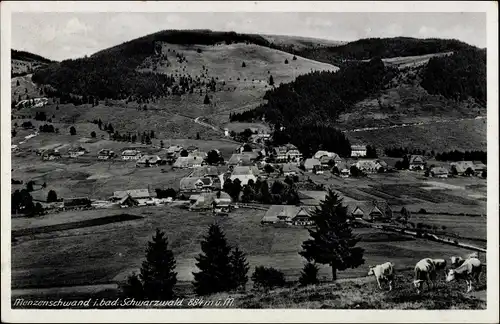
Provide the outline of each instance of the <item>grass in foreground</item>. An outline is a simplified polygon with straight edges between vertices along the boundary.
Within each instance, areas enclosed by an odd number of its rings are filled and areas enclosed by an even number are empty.
[[[376,285],[374,278],[363,278],[350,281],[300,288],[281,289],[265,293],[252,293],[236,297],[234,306],[238,308],[296,308],[319,309],[424,309],[428,310],[435,309],[486,309],[486,301],[465,293],[465,282],[459,282],[446,283],[444,280],[438,281],[436,289],[432,291],[425,291],[418,295],[411,284],[413,278],[412,271],[405,271],[397,275],[393,291],[381,291]],[[481,293],[486,291],[486,275],[482,274],[480,285],[474,289]]]

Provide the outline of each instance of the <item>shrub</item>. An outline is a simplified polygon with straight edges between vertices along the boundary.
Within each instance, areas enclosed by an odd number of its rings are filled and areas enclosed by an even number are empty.
[[[284,274],[280,271],[271,267],[257,266],[252,274],[251,278],[254,283],[254,288],[259,288],[261,287],[265,289],[270,289],[276,287],[283,287],[285,284]]]
[[[318,284],[320,282],[319,281],[317,277],[318,271],[318,267],[314,264],[309,262],[305,264],[300,276],[299,281],[300,285],[302,286]]]
[[[96,138],[96,132],[94,131],[92,131],[90,135],[91,135],[92,138]]]
[[[70,135],[76,135],[76,130],[74,126],[71,126],[70,131]]]
[[[418,213],[421,214],[427,214],[427,211],[425,209],[421,208]]]
[[[50,190],[48,193],[47,198],[47,203],[56,202],[58,199],[56,192],[54,190]]]

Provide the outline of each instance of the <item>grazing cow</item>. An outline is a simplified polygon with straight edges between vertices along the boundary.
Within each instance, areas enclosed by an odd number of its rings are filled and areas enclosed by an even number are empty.
[[[419,295],[423,287],[423,282],[427,283],[428,288],[430,288],[430,282],[434,288],[434,281],[436,278],[436,268],[433,260],[429,258],[426,258],[419,261],[416,265],[414,269],[415,273],[415,279],[413,282],[414,287],[417,289],[417,292]]]
[[[446,268],[447,264],[446,260],[442,259],[432,259],[432,261],[434,264],[436,272],[442,270],[445,276],[446,276]]]
[[[368,272],[368,276],[374,275],[376,279],[379,288],[382,289],[381,284],[381,282],[387,282],[389,285],[389,291],[391,291],[393,287],[394,273],[395,272],[394,268],[394,264],[390,262],[387,262],[380,265],[377,265],[373,267],[370,267]]]
[[[464,263],[465,260],[461,257],[457,256],[453,256],[449,259],[451,259],[451,265],[456,268],[460,266]]]
[[[466,260],[472,258],[478,258],[478,253],[476,252],[474,252],[470,254],[465,256],[465,258],[464,258],[457,256],[453,256],[449,259],[451,259],[451,265],[456,268],[460,267],[464,262]]]
[[[450,269],[446,278],[446,281],[449,282],[456,280],[465,279],[467,286],[467,293],[472,291],[472,281],[475,281],[478,285],[480,276],[482,269],[482,265],[480,260],[476,258],[470,258],[465,260],[461,266],[455,269]]]

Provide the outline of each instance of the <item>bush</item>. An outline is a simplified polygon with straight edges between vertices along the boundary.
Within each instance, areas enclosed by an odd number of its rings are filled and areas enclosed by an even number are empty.
[[[47,203],[56,202],[57,202],[58,198],[56,192],[54,190],[50,190],[48,193],[47,198]]]
[[[425,209],[421,208],[418,212],[420,214],[427,214],[427,211]]]
[[[92,138],[96,138],[96,132],[94,131],[92,131],[90,135],[91,135]]]
[[[261,287],[265,289],[270,289],[276,287],[283,287],[285,284],[284,274],[280,271],[271,267],[257,266],[252,274],[251,278],[254,283],[254,288],[259,288]]]
[[[318,271],[318,267],[314,264],[309,262],[305,264],[300,276],[299,281],[300,285],[303,286],[310,285],[314,285],[319,283],[319,281],[317,277]]]
[[[76,130],[74,126],[71,126],[70,131],[70,135],[76,135]]]

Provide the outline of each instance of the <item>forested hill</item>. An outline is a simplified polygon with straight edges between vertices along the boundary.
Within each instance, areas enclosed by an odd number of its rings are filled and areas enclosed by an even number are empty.
[[[319,149],[333,150],[344,156],[350,156],[350,145],[345,136],[333,127],[339,115],[347,110],[355,103],[381,90],[384,85],[395,76],[396,70],[385,66],[381,59],[373,59],[368,62],[358,62],[352,63],[335,73],[331,72],[315,72],[297,77],[294,82],[282,85],[266,93],[265,98],[268,102],[253,110],[239,114],[230,115],[232,120],[247,120],[264,118],[275,126],[274,140],[278,143],[294,143],[306,157]],[[283,131],[279,130],[283,127]]]
[[[457,52],[450,56],[436,57],[431,58],[423,71],[421,85],[429,94],[440,94],[447,98],[457,100],[465,100],[469,98],[473,98],[482,106],[486,106],[486,50],[466,49]]]
[[[29,52],[12,49],[11,52],[11,59],[14,60],[25,61],[34,62],[49,63],[54,62],[50,60],[39,55],[34,54]]]
[[[474,48],[476,48],[458,40],[451,39],[421,39],[405,37],[397,37],[393,38],[374,38],[362,39],[339,46],[303,49],[295,54],[311,59],[332,64],[338,64],[347,60],[366,60],[377,57],[388,58],[410,56],[416,56],[429,54],[455,51]]]

